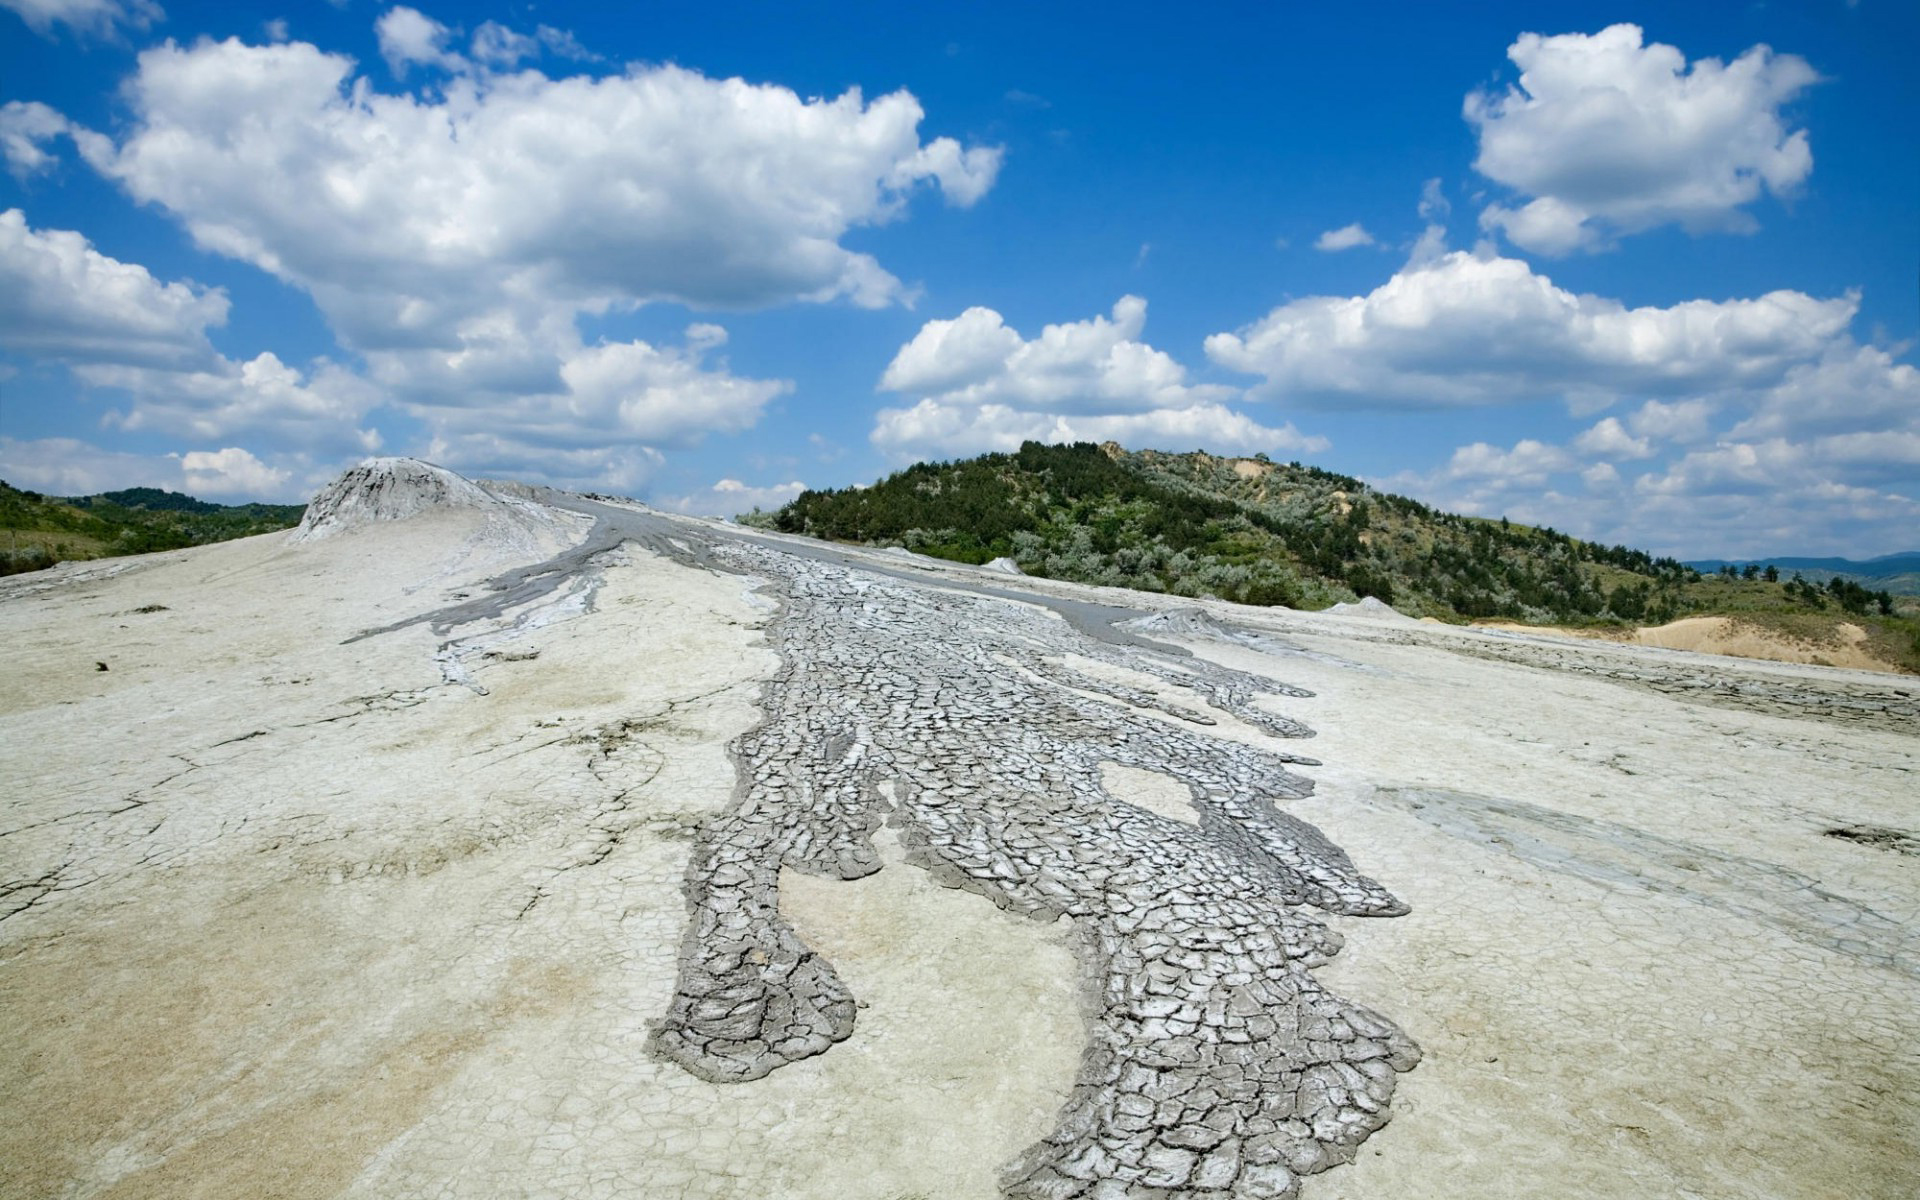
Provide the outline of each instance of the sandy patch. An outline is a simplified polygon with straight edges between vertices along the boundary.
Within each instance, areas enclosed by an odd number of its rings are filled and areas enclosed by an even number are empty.
[[[1698,616],[1679,619],[1664,625],[1631,630],[1579,629],[1522,625],[1510,622],[1477,622],[1475,626],[1572,637],[1598,639],[1622,643],[1790,663],[1901,673],[1903,669],[1873,653],[1867,643],[1867,633],[1861,626],[1842,622],[1835,628],[1836,641],[1816,642],[1792,637],[1732,618],[1715,616]]]

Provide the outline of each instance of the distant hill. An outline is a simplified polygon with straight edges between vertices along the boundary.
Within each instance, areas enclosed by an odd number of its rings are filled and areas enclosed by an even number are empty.
[[[1248,603],[1315,608],[1371,595],[1412,615],[1570,622],[1677,614],[1679,589],[1700,577],[1685,565],[1624,547],[1588,543],[1556,531],[1441,512],[1412,499],[1376,490],[1356,479],[1307,465],[1195,453],[1128,452],[1115,445],[1047,446],[1029,442],[1018,452],[949,463],[918,464],[868,487],[804,493],[767,519],[775,528],[834,539],[889,544],[970,563],[1011,556],[1028,573],[1184,595],[1209,594]]]
[[[807,491],[776,512],[747,514],[742,520],[792,533],[910,550],[975,565],[1008,556],[1029,574],[1185,596],[1211,595],[1244,603],[1315,609],[1372,595],[1408,615],[1454,621],[1496,617],[1539,625],[1660,624],[1690,614],[1725,614],[1819,639],[1843,619],[1863,624],[1890,659],[1920,665],[1920,625],[1894,604],[1891,593],[1854,581],[1748,580],[1626,547],[1584,541],[1549,528],[1448,513],[1313,466],[1197,453],[1129,452],[1114,444],[1043,445],[1029,441],[1017,453],[911,466],[867,487]]]
[[[1883,588],[1896,595],[1920,595],[1920,550],[1885,555],[1865,560],[1853,560],[1836,557],[1781,557],[1734,560],[1690,560],[1687,565],[1705,574],[1718,572],[1729,567],[1741,572],[1750,565],[1761,571],[1771,565],[1784,575],[1799,574],[1808,581],[1823,584],[1836,577],[1871,588]]]
[[[223,506],[200,500],[182,493],[147,487],[140,487],[88,496],[68,498],[67,502],[79,507],[89,507],[96,503],[130,509],[142,509],[156,512],[169,511],[207,514],[222,511]]]
[[[268,532],[297,524],[305,506],[261,504],[221,505],[171,491],[143,487],[76,497],[55,497],[15,488],[0,480],[0,575],[43,568],[59,562],[180,548]]]

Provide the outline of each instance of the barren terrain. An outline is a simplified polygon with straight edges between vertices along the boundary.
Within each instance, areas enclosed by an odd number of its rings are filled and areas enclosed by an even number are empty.
[[[336,503],[326,529],[45,571],[0,584],[0,779],[0,1193],[9,1196],[1101,1197],[1118,1195],[1901,1197],[1920,1189],[1920,688],[1891,675],[1405,621],[1385,612],[1295,613],[1052,583],[905,556],[857,552],[517,488],[470,495],[449,482],[430,504]]]

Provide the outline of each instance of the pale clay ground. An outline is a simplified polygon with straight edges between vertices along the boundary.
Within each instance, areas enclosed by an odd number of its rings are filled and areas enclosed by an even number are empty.
[[[645,1053],[648,1024],[667,1010],[686,913],[680,888],[694,823],[733,794],[726,742],[755,723],[757,683],[776,666],[760,632],[768,609],[743,580],[620,550],[589,607],[567,595],[466,663],[479,691],[444,681],[425,625],[343,645],[352,633],[430,609],[513,562],[490,559],[466,518],[448,512],[294,547],[278,536],[72,570],[61,587],[0,597],[1,881],[0,961],[0,1196],[993,1197],[997,1169],[1048,1130],[1073,1081],[1084,1029],[1067,920],[1036,925],[904,865],[883,830],[887,869],[858,882],[783,877],[782,909],[866,1005],[850,1040],[751,1084],[711,1085]],[[1321,979],[1402,1025],[1426,1051],[1355,1163],[1305,1180],[1308,1200],[1494,1196],[1903,1197],[1920,1193],[1920,961],[1888,926],[1920,925],[1920,858],[1820,835],[1839,824],[1916,829],[1920,735],[1687,702],[1597,678],[1448,652],[1443,630],[1400,644],[1364,618],[1254,612],[1211,606],[1302,651],[1188,640],[1195,653],[1317,692],[1275,707],[1315,728],[1317,796],[1290,804],[1414,908],[1401,919],[1331,919],[1348,943]],[[1855,954],[1761,918],[1802,902],[1807,881],[1885,919]],[[1553,810],[1571,866],[1527,853],[1527,831],[1460,837],[1478,797]],[[1648,842],[1697,848],[1716,881],[1642,886],[1618,865]],[[1164,776],[1110,766],[1108,788],[1177,820],[1193,814]],[[1778,667],[1794,679],[1887,680],[1848,672]],[[1443,797],[1417,812],[1404,800],[1410,787]],[[1265,738],[1219,713],[1223,736]],[[1583,854],[1620,877],[1582,874]]]

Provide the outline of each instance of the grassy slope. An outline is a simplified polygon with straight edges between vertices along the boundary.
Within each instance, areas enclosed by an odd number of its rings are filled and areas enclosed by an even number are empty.
[[[83,497],[50,497],[0,484],[0,575],[43,568],[59,562],[155,551],[209,543],[291,527],[299,521],[304,506],[253,504],[225,506],[158,489],[140,488]]]
[[[1911,600],[1893,597],[1894,613],[1882,616],[1874,599],[1857,589],[1845,596],[1700,573],[1673,560],[1578,540],[1556,531],[1446,513],[1310,466],[1196,454],[1128,453],[1113,447],[1029,445],[1020,451],[943,464],[917,464],[867,488],[808,492],[777,512],[747,518],[782,530],[845,541],[894,546],[967,563],[1012,556],[1027,573],[1164,593],[1313,608],[1372,594],[1408,613],[1451,621],[1492,618],[1558,625],[1659,624],[1682,616],[1722,614],[1815,643],[1830,641],[1842,620],[1864,626],[1875,649],[1889,660],[1920,671],[1920,616]]]

